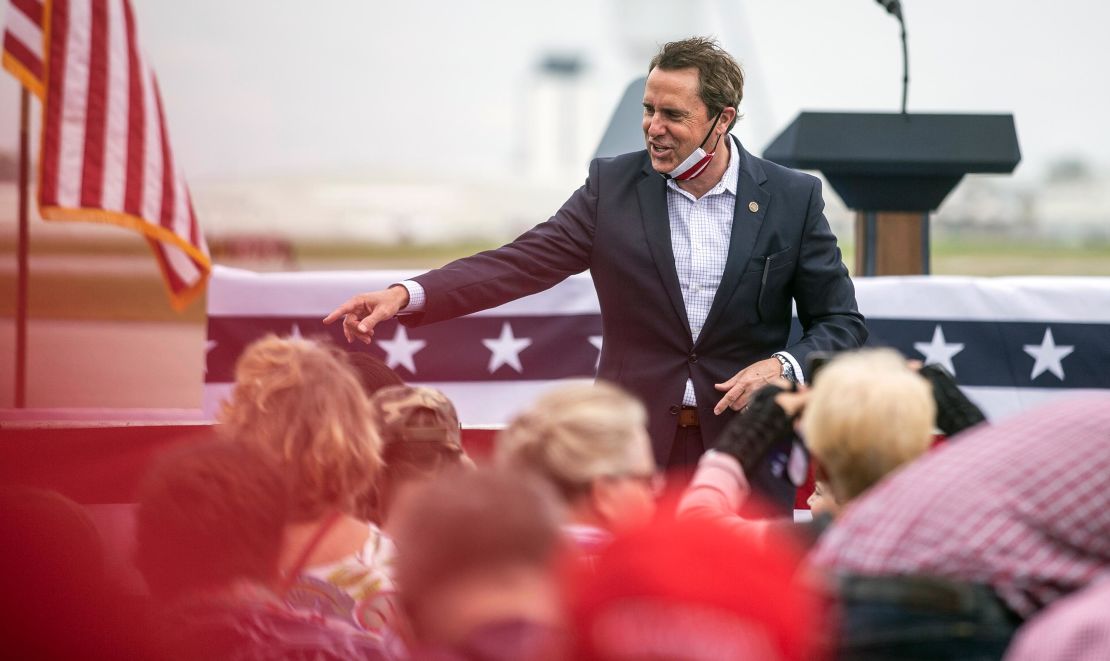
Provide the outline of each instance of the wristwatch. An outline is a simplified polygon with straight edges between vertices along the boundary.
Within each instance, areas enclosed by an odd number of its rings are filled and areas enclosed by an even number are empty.
[[[792,364],[786,357],[777,353],[772,355],[778,359],[781,365],[781,377],[794,384],[798,384],[798,379]]]

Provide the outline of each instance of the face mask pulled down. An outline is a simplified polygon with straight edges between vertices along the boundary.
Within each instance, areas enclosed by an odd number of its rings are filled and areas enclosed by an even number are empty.
[[[684,161],[671,171],[663,174],[664,178],[679,181],[687,181],[695,178],[705,171],[715,155],[716,148],[720,140],[720,136],[715,140],[712,151],[707,153],[703,147],[712,134],[720,117],[720,111],[714,118],[713,124],[703,140],[699,145]]]

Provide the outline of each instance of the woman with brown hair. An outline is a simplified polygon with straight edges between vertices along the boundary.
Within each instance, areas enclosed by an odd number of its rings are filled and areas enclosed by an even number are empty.
[[[379,630],[393,614],[392,543],[376,526],[356,516],[356,499],[370,489],[381,467],[379,436],[373,425],[368,400],[351,366],[339,350],[317,341],[278,337],[270,335],[249,346],[237,363],[235,389],[219,414],[223,432],[231,439],[260,446],[281,463],[290,488],[292,505],[280,559],[285,595],[292,603],[351,619],[368,630]]]

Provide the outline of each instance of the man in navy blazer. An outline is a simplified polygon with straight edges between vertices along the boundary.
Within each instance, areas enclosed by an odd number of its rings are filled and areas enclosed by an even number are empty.
[[[643,126],[647,150],[592,161],[587,179],[555,215],[505,246],[464,258],[384,290],[357,295],[329,314],[326,324],[342,318],[345,337],[370,342],[375,324],[400,313],[404,325],[425,324],[461,316],[549,288],[570,275],[590,269],[600,303],[604,336],[598,376],[622,385],[644,402],[649,413],[649,431],[659,466],[673,468],[692,465],[755,390],[777,377],[803,379],[801,366],[812,351],[835,351],[861,346],[868,335],[839,248],[825,218],[819,180],[752,156],[729,134],[742,96],[743,74],[738,64],[711,40],[696,38],[666,44],[652,62],[645,88]],[[804,335],[788,347],[792,301],[796,304]]]

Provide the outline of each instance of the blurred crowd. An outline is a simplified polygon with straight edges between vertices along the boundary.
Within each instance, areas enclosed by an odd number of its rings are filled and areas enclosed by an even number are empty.
[[[344,353],[326,341],[271,336],[254,343],[237,362],[235,389],[219,415],[218,439],[166,451],[151,464],[137,496],[134,564],[146,583],[140,594],[114,584],[104,569],[106,549],[83,507],[56,493],[9,486],[0,491],[0,526],[5,531],[0,590],[5,658],[598,660],[685,659],[1107,659],[1110,651],[1110,398],[1102,394],[1067,399],[991,424],[941,367],[911,364],[892,350],[870,349],[836,355],[802,386],[769,382],[688,473],[664,476],[653,459],[642,403],[608,383],[562,385],[541,397],[499,433],[491,457],[469,457],[452,401],[433,388],[410,386],[369,353]],[[784,513],[781,503],[800,491],[810,510]]]

